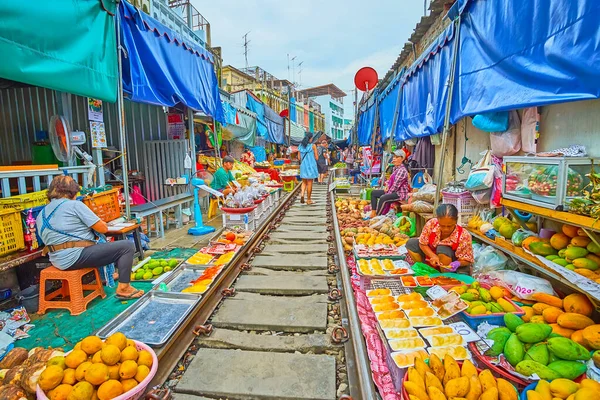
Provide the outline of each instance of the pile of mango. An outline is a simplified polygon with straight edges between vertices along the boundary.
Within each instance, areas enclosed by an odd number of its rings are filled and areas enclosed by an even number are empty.
[[[493,286],[489,290],[484,288],[475,280],[470,286],[464,285],[455,287],[450,289],[460,295],[460,298],[467,303],[470,307],[464,311],[471,315],[480,315],[510,312],[515,312],[516,310],[513,304],[503,297],[510,296],[510,292],[501,287]]]
[[[493,345],[485,354],[489,356],[496,356],[503,354],[507,361],[514,367],[516,372],[525,376],[531,376],[536,373],[541,379],[552,380],[560,378],[574,379],[586,372],[587,368],[585,362],[591,358],[589,350],[572,340],[553,332],[552,326],[541,323],[527,323],[513,313],[507,313],[504,317],[505,327],[494,328],[488,333],[487,338],[493,340]]]
[[[432,353],[429,359],[429,366],[420,358],[416,357],[414,367],[410,367],[407,372],[407,377],[403,383],[404,388],[408,394],[409,400],[444,400],[457,399],[480,400],[518,400],[518,393],[515,387],[506,380],[494,377],[489,369],[478,371],[471,361],[467,359],[460,365],[451,357],[447,355],[442,360]]]
[[[580,383],[576,383],[570,380],[560,378],[549,382],[545,380],[539,380],[534,390],[529,390],[526,392],[527,400],[550,400],[554,399],[581,400],[588,400],[595,399],[600,397],[600,384],[594,380],[590,379],[583,379]]]
[[[152,259],[141,267],[131,274],[131,280],[151,280],[160,275],[166,272],[170,271],[178,265],[178,261],[175,259]]]

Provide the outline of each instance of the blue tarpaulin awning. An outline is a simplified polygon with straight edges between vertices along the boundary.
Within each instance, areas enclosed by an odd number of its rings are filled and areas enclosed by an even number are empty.
[[[202,112],[220,122],[224,122],[224,115],[219,93],[217,78],[214,69],[212,57],[209,52],[195,45],[185,41],[176,33],[149,16],[141,12],[127,2],[121,2],[119,7],[121,23],[120,35],[126,51],[122,53],[124,91],[133,101],[164,106],[172,106],[181,103],[194,110]]]
[[[596,0],[506,0],[502,1],[460,0],[459,9],[464,9],[461,20],[459,64],[451,121],[455,122],[463,117],[486,112],[499,111],[578,100],[600,98],[600,3]]]
[[[265,123],[266,121],[268,135],[266,140],[272,143],[279,144],[285,144],[284,123],[284,119],[272,109],[265,104],[264,109]]]
[[[247,91],[247,97],[246,108],[255,113],[257,117],[257,132],[258,136],[265,138],[268,136],[268,132],[266,123],[265,118],[265,107],[263,103],[255,98],[254,95]]]
[[[378,99],[379,105],[379,125],[381,129],[382,141],[385,142],[391,137],[393,130],[394,115],[396,111],[396,107],[398,100],[398,94],[401,89],[400,78],[403,74],[398,74],[383,91]]]
[[[375,115],[376,105],[374,100],[371,105],[367,104],[363,106],[363,110],[359,117],[357,133],[358,141],[359,145],[363,146],[371,144],[371,140],[373,132],[373,126]],[[376,96],[373,96],[374,99]]]
[[[448,93],[447,84],[452,63],[454,34],[454,24],[450,24],[430,46],[401,79],[402,94],[395,137],[398,141],[433,135],[442,132]]]

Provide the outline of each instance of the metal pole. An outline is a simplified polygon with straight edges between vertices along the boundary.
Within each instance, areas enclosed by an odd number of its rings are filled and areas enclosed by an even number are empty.
[[[372,374],[366,346],[362,334],[362,330],[352,287],[350,273],[346,263],[343,247],[339,233],[340,229],[338,224],[336,208],[334,204],[335,200],[333,191],[330,194],[330,204],[332,204],[332,217],[336,241],[336,245],[338,254],[341,279],[345,302],[347,306],[350,338],[354,347],[356,358],[356,365],[360,386],[361,398],[365,400],[376,399],[377,397],[372,378]]]
[[[372,127],[371,153],[371,161],[369,171],[369,181],[368,185],[372,184],[371,183],[373,170],[374,160],[375,162],[375,156],[374,149],[376,137],[376,126],[378,126],[378,115],[379,111],[377,105],[377,100],[374,91],[373,96],[375,97],[374,100],[373,107],[375,107],[375,112],[374,119]],[[368,86],[367,89],[368,91]]]
[[[188,107],[188,122],[189,130],[190,134],[189,141],[192,157],[192,164],[191,173],[192,177],[195,177],[197,171],[196,170],[197,155],[196,152],[195,136],[194,115],[194,111]]]
[[[453,56],[448,84],[449,85],[447,101],[445,114],[441,148],[443,153],[446,152],[447,139],[450,128],[450,115],[455,79],[455,73],[457,62],[457,58],[459,46],[460,32],[460,14],[454,22],[456,31],[455,33],[453,51]],[[434,209],[438,207],[443,181],[443,175],[445,160],[445,155],[443,154],[442,155],[438,172],[438,181],[436,187],[436,194],[435,198]]]
[[[125,129],[124,112],[123,84],[122,77],[122,60],[121,55],[122,51],[121,40],[121,21],[120,12],[117,12],[116,18],[117,22],[117,26],[118,76],[118,87],[117,110],[117,115],[121,156],[123,184],[123,194],[125,202],[125,214],[127,219],[131,217],[130,210],[130,201],[128,181],[128,169],[127,150]]]
[[[217,127],[217,123],[213,118],[213,127],[214,127],[213,131],[213,135],[215,151],[215,156],[218,160],[219,159],[221,158],[220,147],[218,142]]]
[[[358,102],[357,98],[358,96],[357,94],[358,90],[356,87],[354,90],[354,113],[355,117],[354,122],[353,136],[351,142],[352,146],[353,145],[357,144],[358,138],[357,140],[358,119]]]
[[[392,132],[388,141],[388,152],[392,151],[391,150],[391,144],[395,139],[396,129],[399,117],[399,109],[402,91],[403,89],[402,85],[398,82],[399,87],[398,90],[398,94],[396,99],[396,103],[393,118]],[[385,168],[382,164],[382,175],[387,168],[387,163],[388,159],[386,157],[386,163]],[[384,182],[382,178],[380,182],[380,187],[383,188]]]

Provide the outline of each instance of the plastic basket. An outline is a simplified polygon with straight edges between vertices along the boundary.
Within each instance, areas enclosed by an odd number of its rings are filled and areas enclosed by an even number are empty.
[[[472,196],[470,192],[465,192],[458,194],[450,193],[446,193],[442,192],[442,200],[444,204],[450,204],[454,205],[457,209],[459,213],[475,213],[478,203]]]
[[[0,209],[13,208],[27,209],[48,204],[47,193],[47,189],[42,191],[34,192],[0,199]]]
[[[223,223],[224,227],[238,226],[242,226],[247,230],[255,230],[258,221],[255,218],[254,214],[254,210],[247,213],[240,214],[222,213]]]
[[[505,312],[501,313],[486,314],[480,315],[471,315],[465,312],[461,313],[466,323],[472,328],[476,330],[479,325],[484,322],[488,322],[490,325],[505,326],[504,319]],[[503,298],[515,306],[516,311],[512,313],[518,316],[522,316],[526,313],[515,303],[511,299]]]
[[[159,361],[153,349],[141,342],[134,340],[136,347],[138,351],[145,350],[151,354],[153,360],[151,369],[146,378],[131,390],[113,399],[114,400],[137,400],[143,396],[148,386],[154,377],[158,369]],[[40,387],[36,386],[36,398],[39,400],[48,400],[48,398]]]
[[[118,197],[119,189],[112,189],[107,191],[94,194],[83,199],[83,203],[87,205],[94,213],[104,221],[108,222],[118,218],[121,216],[121,211]]]
[[[23,227],[20,210],[18,209],[7,208],[7,209],[0,210],[0,257],[20,250],[25,247],[23,231]]]

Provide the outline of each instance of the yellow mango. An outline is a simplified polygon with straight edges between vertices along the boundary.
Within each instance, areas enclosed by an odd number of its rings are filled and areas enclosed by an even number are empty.
[[[429,366],[431,369],[434,375],[441,381],[443,380],[445,373],[444,365],[438,356],[434,354],[433,353],[430,357],[429,362]]]
[[[429,397],[425,391],[418,385],[413,382],[407,381],[404,382],[404,387],[409,395],[412,395],[416,397],[421,400],[430,400]]]
[[[470,377],[469,393],[466,396],[466,400],[478,400],[483,392],[481,384],[477,375]]]
[[[589,388],[583,388],[579,390],[575,393],[575,395],[574,400],[586,400],[597,399],[600,397],[598,393],[593,389]]]
[[[499,400],[518,400],[519,395],[515,387],[510,383],[506,380],[501,378],[497,378],[496,381],[499,394]]]
[[[552,400],[553,396],[550,389],[550,384],[548,381],[544,380],[540,380],[536,386],[535,391],[541,395],[542,396],[542,400]]]
[[[497,298],[497,302],[502,308],[505,312],[515,312],[516,310],[513,304],[511,303],[507,300],[503,298],[499,298],[498,300]]]
[[[481,384],[482,388],[482,391],[485,392],[489,389],[493,388],[497,388],[497,384],[496,380],[489,369],[486,369],[479,373],[479,380]]]
[[[480,398],[480,400],[499,400],[499,395],[498,390],[496,387],[492,387],[483,392]]]
[[[579,384],[576,383],[568,379],[561,378],[553,380],[550,384],[550,389],[553,397],[559,397],[565,399],[571,395],[577,392],[579,388]]]
[[[587,378],[583,379],[580,383],[580,389],[584,388],[588,388],[593,389],[600,393],[600,383],[594,380]]]
[[[425,382],[418,372],[414,367],[410,367],[407,372],[408,376],[408,381],[415,383],[417,385],[424,391],[426,390]]]
[[[431,400],[447,400],[446,396],[445,395],[439,388],[432,386],[428,388],[428,392],[430,399]]]
[[[414,366],[417,371],[421,376],[424,380],[426,377],[426,373],[428,372],[432,373],[430,367],[426,364],[424,360],[418,357],[415,360]]]
[[[434,387],[438,388],[440,391],[444,392],[444,388],[441,382],[437,377],[437,376],[430,372],[427,372],[425,378],[425,384],[427,388]]]
[[[450,356],[446,354],[443,361],[444,365],[445,374],[442,382],[445,388],[447,383],[451,380],[458,378],[461,376],[460,368],[454,359]],[[452,396],[455,397],[461,397],[459,396]]]
[[[469,391],[470,383],[470,377],[460,377],[448,381],[445,385],[445,393],[447,397],[463,397],[467,395]]]
[[[463,361],[461,368],[461,376],[465,376],[469,377],[474,375],[475,376],[479,375],[478,374],[477,370],[473,363],[468,359]]]
[[[527,400],[542,400],[542,399],[541,395],[537,392],[533,390],[528,390],[527,393]]]

